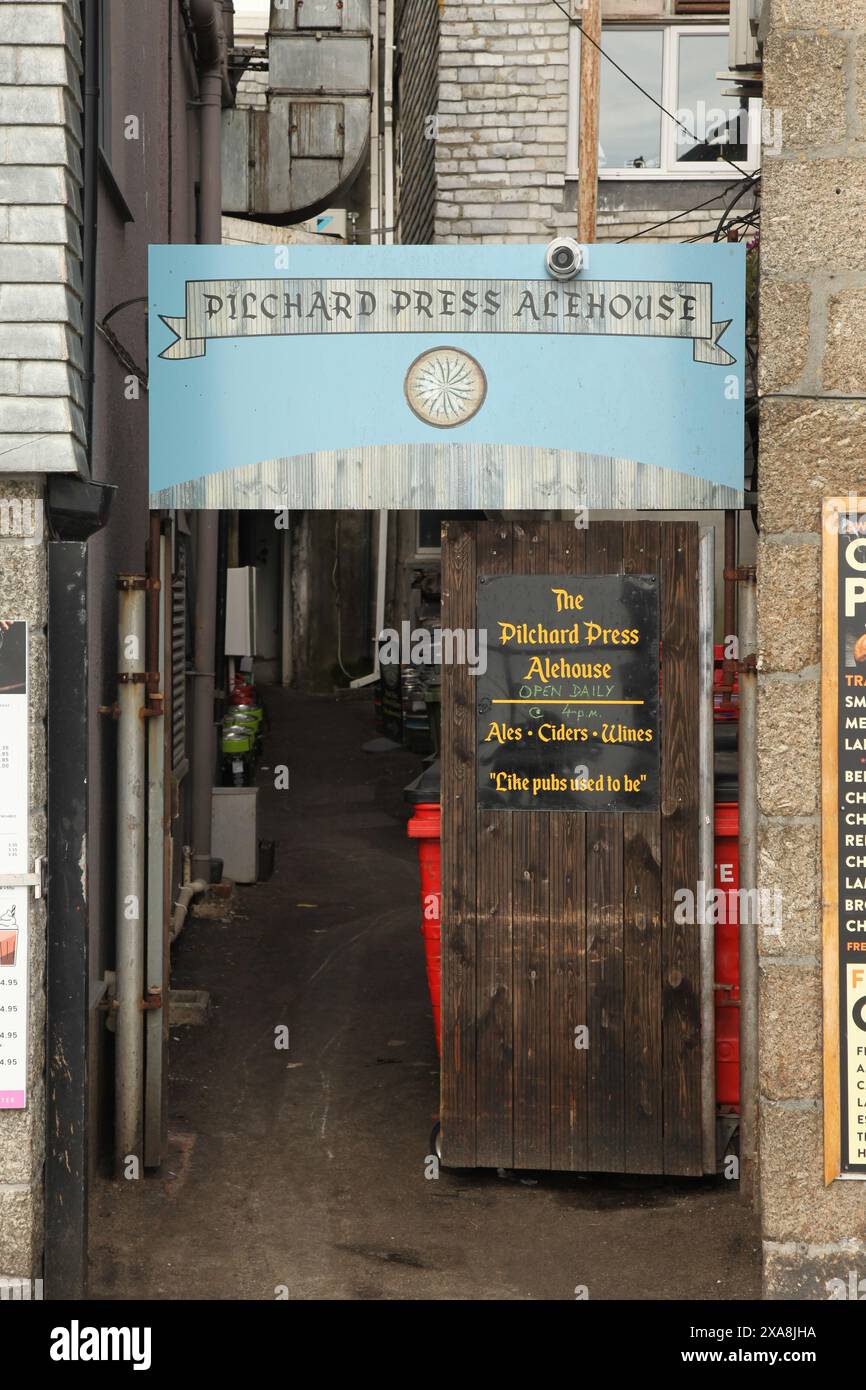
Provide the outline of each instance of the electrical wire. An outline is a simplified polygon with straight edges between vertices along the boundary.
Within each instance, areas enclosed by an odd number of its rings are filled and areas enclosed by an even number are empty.
[[[761,395],[760,400],[782,399],[801,400],[824,402],[859,403],[866,402],[866,394],[852,395],[843,395],[788,392],[768,392]]]
[[[682,244],[694,244],[712,237],[715,243],[728,239],[725,237],[717,237],[714,232],[705,232],[696,234],[686,239]],[[758,228],[758,222],[750,219],[736,219],[726,225],[726,231],[735,229],[739,227],[749,227],[755,230]],[[740,241],[743,237],[737,237],[736,240]]]
[[[672,216],[650,225],[638,232],[620,239],[617,244],[622,244],[641,237],[658,228],[669,225],[705,207],[718,203],[719,194],[715,193],[704,201]],[[723,195],[729,191],[730,185],[721,191]]]
[[[646,98],[681,129],[697,147],[710,148],[708,140],[701,140],[644,88],[601,47],[587,32],[579,21],[571,16],[559,0],[552,1],[566,17],[571,25],[580,29],[581,39],[586,38],[610,64]],[[745,178],[756,177],[721,152],[720,158]]]
[[[720,240],[726,221],[734,207],[745,190],[741,188],[725,207],[716,230],[715,240]],[[752,187],[755,198],[755,202],[753,206],[752,212],[757,215],[757,201],[760,191],[759,183],[761,181],[757,178],[753,183]]]

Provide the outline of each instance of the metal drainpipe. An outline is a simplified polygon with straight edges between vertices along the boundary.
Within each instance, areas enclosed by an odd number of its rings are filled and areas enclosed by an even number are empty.
[[[714,878],[714,782],[713,685],[714,663],[713,636],[715,579],[714,548],[714,530],[708,527],[699,538],[699,651],[701,691],[699,724],[700,770],[700,873],[704,902]],[[715,963],[715,927],[705,920],[707,914],[702,912],[700,917],[701,1001],[702,1150],[704,1173],[715,1173],[717,1161],[716,1118]]]
[[[221,119],[223,88],[223,42],[220,15],[213,0],[191,0],[190,13],[197,44],[197,64],[199,80],[200,128],[200,242],[218,245],[221,241],[222,190],[221,181]]]
[[[377,552],[377,576],[373,671],[369,674],[350,681],[350,688],[355,689],[364,687],[377,681],[380,675],[379,646],[379,637],[384,626],[387,574],[388,511],[380,509]]]
[[[755,901],[751,890],[757,890],[757,797],[756,793],[757,737],[757,675],[755,661],[757,645],[755,571],[752,567],[737,572],[741,582],[739,594],[739,884],[749,895],[744,901]],[[757,924],[741,926],[739,933],[740,972],[740,1081],[741,1103],[740,1134],[740,1191],[744,1198],[757,1206],[758,1094],[758,1015],[759,969]]]
[[[211,835],[212,793],[215,764],[214,701],[214,668],[216,639],[217,571],[219,517],[216,511],[200,511],[196,519],[195,592],[195,682],[193,708],[192,795],[193,876],[211,882]],[[220,15],[213,0],[190,0],[190,15],[196,39],[200,108],[200,241],[207,244],[221,244],[222,189],[221,172],[221,132],[223,45]]]
[[[117,886],[115,1121],[115,1158],[119,1176],[123,1175],[127,1158],[134,1156],[141,1162],[144,1045],[143,1022],[145,865],[145,734],[146,578],[121,574],[118,578],[119,602],[118,652],[119,658],[117,763],[118,785],[117,820]]]
[[[383,94],[383,124],[384,128],[383,145],[384,213],[384,243],[393,244],[395,240],[394,139],[394,104],[393,100],[395,31],[395,0],[385,0],[384,67]]]
[[[378,3],[371,14],[371,25],[373,37],[371,56],[371,92],[370,175],[370,244],[380,244],[384,243],[381,186],[382,161],[379,107],[379,57],[380,25]]]
[[[159,1100],[163,1081],[162,1059],[163,1013],[169,1001],[164,995],[166,977],[164,917],[165,905],[165,840],[166,830],[164,692],[160,689],[165,637],[165,604],[164,600],[165,560],[160,514],[154,510],[151,514],[148,548],[147,639],[147,931],[145,954],[145,985],[147,1002],[152,1006],[146,1015],[145,1034],[146,1067],[144,1121],[144,1161],[146,1166],[158,1166],[161,1156],[162,1129]]]

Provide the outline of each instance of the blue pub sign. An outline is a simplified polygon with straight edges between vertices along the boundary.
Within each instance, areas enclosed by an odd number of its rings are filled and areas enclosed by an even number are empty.
[[[154,246],[150,248],[150,495],[153,508],[299,508],[674,509],[735,508],[743,505],[743,442],[745,249],[740,243],[717,245],[590,246],[583,269],[572,280],[554,280],[546,271],[544,246]]]

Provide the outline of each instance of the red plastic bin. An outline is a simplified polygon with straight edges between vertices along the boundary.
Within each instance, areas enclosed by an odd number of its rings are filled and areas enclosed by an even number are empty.
[[[424,940],[428,985],[432,1008],[437,1049],[441,1056],[441,811],[439,803],[420,803],[415,806],[415,813],[408,823],[406,833],[418,843],[422,914],[422,932]]]
[[[740,1110],[739,1046],[740,1018],[738,901],[739,873],[738,848],[739,808],[736,802],[720,802],[715,804],[715,861],[714,886],[727,894],[725,921],[717,923],[715,929],[715,973],[716,1081],[717,1103]]]

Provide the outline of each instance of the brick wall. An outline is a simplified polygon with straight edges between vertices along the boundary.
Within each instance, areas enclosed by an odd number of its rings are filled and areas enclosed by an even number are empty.
[[[244,74],[238,86],[235,105],[237,109],[248,108],[264,110],[267,106],[267,91],[269,79],[268,72],[256,69],[252,70],[248,69]]]
[[[436,153],[437,198],[435,228],[436,242],[475,242],[488,239],[500,242],[545,241],[558,234],[575,231],[574,186],[567,188],[566,172],[569,114],[569,23],[552,0],[499,0],[494,4],[471,5],[440,0],[439,120]],[[613,242],[671,218],[671,210],[617,211],[599,214],[597,240]],[[713,230],[719,217],[710,210],[650,232],[647,240],[684,240]],[[687,208],[690,191],[686,183],[683,206]]]
[[[548,2],[515,3],[509,0],[493,5],[464,5],[447,0],[441,5],[439,119],[436,160],[438,195],[434,235],[439,243],[480,240],[523,241],[545,238],[563,201],[567,131],[569,24],[559,10]]]

